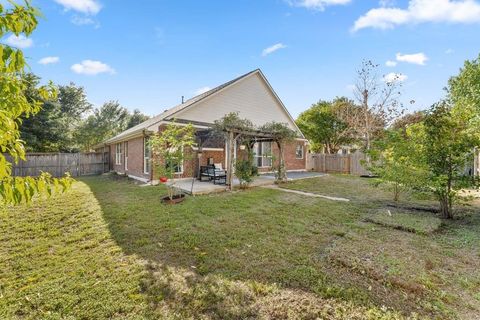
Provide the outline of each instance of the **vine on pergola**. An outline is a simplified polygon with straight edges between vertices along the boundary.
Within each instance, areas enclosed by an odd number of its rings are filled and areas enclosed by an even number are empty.
[[[289,128],[287,124],[275,122],[271,122],[259,127],[254,126],[250,120],[240,118],[238,113],[229,113],[219,120],[215,120],[213,127],[214,133],[223,134],[227,142],[228,148],[227,179],[227,184],[230,190],[232,189],[233,171],[233,158],[235,142],[243,140],[248,141],[252,144],[256,141],[272,141],[276,143],[279,151],[279,158],[278,165],[275,169],[276,171],[276,178],[278,182],[283,182],[287,180],[283,152],[283,147],[285,143],[294,139],[298,135],[295,131]],[[252,148],[249,144],[249,150]]]

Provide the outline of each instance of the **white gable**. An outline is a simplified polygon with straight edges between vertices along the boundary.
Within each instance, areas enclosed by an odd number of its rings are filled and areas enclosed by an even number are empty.
[[[291,117],[259,72],[256,72],[216,93],[173,115],[174,118],[185,120],[212,123],[216,120],[220,119],[227,114],[233,112],[238,112],[240,118],[246,118],[253,122],[253,124],[259,126],[272,121],[286,123],[294,130],[298,130]]]

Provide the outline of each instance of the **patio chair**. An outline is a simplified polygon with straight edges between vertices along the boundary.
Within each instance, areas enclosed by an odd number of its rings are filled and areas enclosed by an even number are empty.
[[[220,168],[216,168],[215,165],[208,165],[206,166],[201,166],[200,169],[200,181],[204,181],[203,179],[207,177],[208,181],[213,181],[214,184],[226,184],[226,171]]]

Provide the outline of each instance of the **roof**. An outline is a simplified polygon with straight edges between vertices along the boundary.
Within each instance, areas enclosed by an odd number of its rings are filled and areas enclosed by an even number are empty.
[[[199,95],[193,97],[176,106],[164,111],[164,112],[120,133],[120,134],[105,141],[101,144],[108,144],[121,141],[125,138],[133,136],[142,133],[152,126],[162,121],[167,121],[175,114],[226,88],[247,77],[258,72],[266,82],[280,103],[285,109],[290,117],[290,115],[281,101],[273,90],[260,69],[256,69],[229,81]]]

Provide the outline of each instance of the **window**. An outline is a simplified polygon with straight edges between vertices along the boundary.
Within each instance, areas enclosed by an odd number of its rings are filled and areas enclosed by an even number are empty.
[[[302,145],[298,145],[297,144],[295,153],[296,155],[296,159],[303,159],[304,155],[304,146]]]
[[[149,174],[150,172],[150,168],[151,164],[150,161],[151,153],[149,141],[148,137],[145,137],[144,140],[144,172],[145,174]]]
[[[115,149],[115,164],[117,165],[121,165],[122,150],[122,146],[121,143],[117,143]]]
[[[272,143],[270,142],[258,142],[260,143],[255,143],[253,150],[254,150],[254,164],[259,167],[271,167],[272,165]]]
[[[125,160],[125,171],[129,170],[128,169],[128,142],[124,142],[124,146]]]
[[[175,160],[177,159],[171,159],[170,162],[168,160],[165,164],[167,171],[170,171],[170,167],[171,169],[173,166],[173,173],[178,174],[182,174],[183,172],[183,163],[178,163],[180,162]],[[182,155],[183,153],[183,146],[182,148]],[[175,152],[174,150],[171,151]]]
[[[175,174],[179,174],[183,173],[183,164],[177,163],[174,161],[170,162],[169,164],[168,160],[165,165],[168,172],[173,165],[173,171]]]

